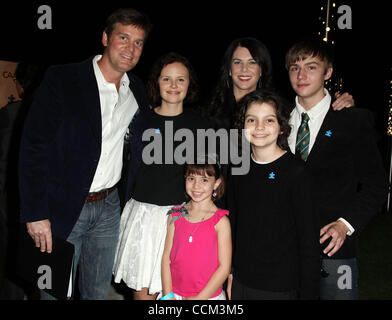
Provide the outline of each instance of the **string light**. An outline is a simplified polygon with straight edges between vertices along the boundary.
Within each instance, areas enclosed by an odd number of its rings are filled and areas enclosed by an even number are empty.
[[[388,104],[389,110],[387,128],[387,134],[388,136],[392,136],[392,80],[390,80],[389,85],[389,97]],[[392,68],[390,68],[391,74],[392,77]]]
[[[320,10],[322,15],[318,18],[321,22],[321,30],[323,31],[318,33],[318,35],[322,37],[321,38],[323,41],[328,42],[329,38],[329,34],[327,34],[331,31],[330,24],[331,20],[330,9],[331,5],[330,0],[326,0],[326,5],[321,6]]]
[[[326,21],[325,36],[323,40],[326,42],[328,42],[328,35],[330,28],[329,29],[330,17],[330,0],[327,0],[327,12]]]
[[[322,40],[331,45],[336,45],[334,40],[332,31],[336,31],[335,24],[335,12],[337,7],[336,3],[329,0],[323,0],[325,1],[320,8],[320,12],[319,21],[321,22],[320,26],[320,30],[318,33],[318,35]],[[331,78],[325,82],[325,87],[330,91],[341,92],[343,85],[343,79],[337,75],[337,69],[333,74],[332,78]]]
[[[322,37],[320,31],[318,34],[322,40],[328,43],[330,43],[334,44],[334,40],[330,40],[330,32],[336,29],[334,24],[336,7],[336,3],[334,1],[331,5],[331,0],[325,0],[326,3],[320,7],[321,15],[319,19],[321,22]]]

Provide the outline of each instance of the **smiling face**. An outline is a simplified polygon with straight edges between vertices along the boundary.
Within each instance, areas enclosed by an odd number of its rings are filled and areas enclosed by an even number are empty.
[[[257,89],[257,84],[261,76],[261,67],[252,56],[247,48],[243,47],[238,47],[233,54],[231,66],[230,76],[232,77],[234,93],[235,97],[241,97],[248,93],[253,91]]]
[[[325,95],[324,92],[324,82],[330,78],[332,74],[332,67],[327,67],[327,63],[316,56],[309,56],[293,63],[288,66],[289,75],[291,86],[298,95],[299,103],[308,110],[322,100]]]
[[[188,70],[182,63],[178,62],[173,63],[169,64],[162,68],[160,76],[158,80],[160,90],[160,94],[162,99],[162,104],[182,104],[186,97],[189,85],[189,74]]]
[[[246,139],[248,140],[253,147],[262,148],[271,147],[275,148],[277,144],[278,137],[281,132],[276,113],[275,107],[268,103],[263,103],[255,102],[250,105],[245,114],[245,121],[244,126]]]
[[[112,74],[122,74],[130,70],[136,66],[142,53],[145,36],[145,32],[143,29],[130,25],[124,25],[117,22],[109,38],[105,31],[102,37],[102,42],[105,47],[105,49],[102,60],[105,64],[104,69]]]
[[[221,182],[221,180],[216,178],[212,176],[204,175],[189,174],[186,178],[185,188],[187,193],[191,199],[195,202],[204,202],[210,201],[212,197],[212,193],[216,190]]]

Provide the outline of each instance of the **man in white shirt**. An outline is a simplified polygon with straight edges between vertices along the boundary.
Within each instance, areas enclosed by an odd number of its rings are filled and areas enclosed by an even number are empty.
[[[320,299],[358,299],[357,279],[358,275],[355,248],[356,235],[360,231],[383,204],[387,193],[387,182],[380,155],[373,134],[373,129],[370,122],[371,114],[364,109],[352,108],[336,111],[331,108],[331,97],[323,83],[331,77],[333,69],[331,56],[325,43],[316,41],[304,41],[293,44],[286,56],[286,63],[292,88],[297,94],[295,108],[292,112],[290,122],[292,130],[288,140],[291,151],[307,162],[306,166],[314,181],[313,192],[310,196],[315,200],[320,227],[320,243],[322,247],[322,276],[320,284]]]
[[[42,252],[52,253],[52,234],[71,242],[75,247],[74,274],[79,264],[79,287],[81,299],[106,299],[110,286],[112,269],[119,231],[120,214],[121,210],[117,185],[122,176],[124,140],[129,129],[136,136],[134,145],[138,145],[141,140],[141,125],[136,131],[134,122],[140,118],[134,116],[150,109],[143,84],[136,76],[128,72],[136,66],[143,51],[143,45],[152,25],[146,16],[133,9],[118,9],[108,17],[102,39],[105,48],[102,56],[97,56],[80,63],[53,67],[49,68],[34,101],[27,119],[21,145],[20,169],[21,221],[27,223],[27,231]],[[141,147],[137,146],[132,155],[132,159],[141,159]],[[51,299],[51,295],[41,292],[41,299]]]

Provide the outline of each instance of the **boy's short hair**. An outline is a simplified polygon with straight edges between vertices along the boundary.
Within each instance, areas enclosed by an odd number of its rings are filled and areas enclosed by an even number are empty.
[[[301,61],[309,57],[317,57],[326,62],[327,69],[332,67],[334,58],[332,48],[324,41],[312,39],[307,39],[309,40],[304,40],[297,42],[291,46],[286,55],[285,62],[286,69],[288,70],[291,65],[299,61]]]

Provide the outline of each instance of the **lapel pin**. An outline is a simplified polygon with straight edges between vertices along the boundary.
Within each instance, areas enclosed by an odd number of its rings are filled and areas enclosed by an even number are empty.
[[[159,128],[156,128],[155,131],[156,134],[160,134],[161,133]]]
[[[326,130],[325,136],[330,137],[332,136],[332,132],[333,131],[329,130],[327,132]]]
[[[270,180],[275,179],[275,173],[273,172],[272,171],[269,175],[268,179],[272,179]]]

